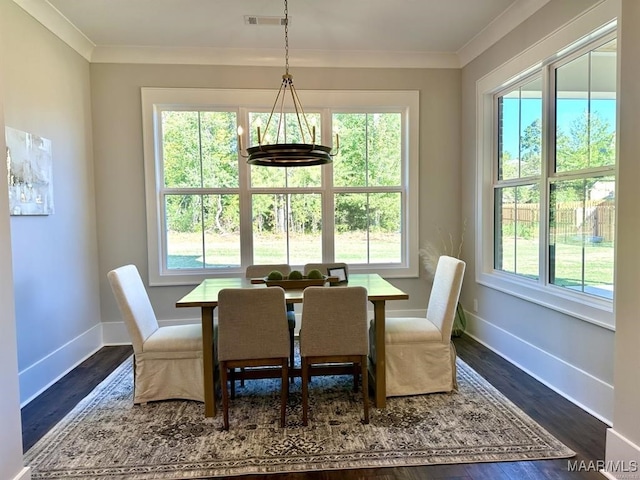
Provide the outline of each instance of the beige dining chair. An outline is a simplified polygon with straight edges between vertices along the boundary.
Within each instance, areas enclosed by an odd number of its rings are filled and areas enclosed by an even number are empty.
[[[234,382],[233,375],[236,368],[274,366],[280,368],[265,370],[265,376],[281,377],[281,399],[280,426],[284,428],[288,395],[288,356],[290,347],[284,290],[278,286],[269,288],[253,289],[232,288],[220,290],[218,298],[218,337],[217,348],[221,382],[224,430],[229,430],[229,398],[228,381]],[[259,309],[261,313],[260,323],[256,322],[255,313]]]
[[[291,271],[291,267],[287,264],[256,264],[247,266],[245,273],[245,278],[264,278],[271,272],[275,270],[279,271],[284,275],[288,275]],[[293,369],[295,365],[294,337],[295,333],[296,321],[294,305],[292,304],[287,304],[287,317],[289,329],[290,341],[289,369]]]
[[[113,292],[128,331],[134,349],[134,403],[138,404],[153,401],[171,399],[182,399],[204,401],[202,345],[202,333],[200,324],[192,324],[160,327],[137,268],[133,265],[126,265],[110,271],[107,275]]]
[[[385,336],[386,396],[399,396],[451,391],[457,389],[456,368],[456,350],[451,338],[451,333],[464,275],[465,262],[449,256],[441,256],[438,262],[425,317],[387,318]],[[371,357],[375,362],[375,326],[372,320],[370,330]]]
[[[313,365],[331,363],[353,363],[354,387],[357,391],[357,378],[361,373],[364,414],[364,423],[369,423],[368,372],[367,291],[364,287],[347,287],[341,288],[319,287],[307,287],[303,294],[303,308],[300,338],[300,345],[302,368],[302,386],[303,426],[308,424],[308,387]]]

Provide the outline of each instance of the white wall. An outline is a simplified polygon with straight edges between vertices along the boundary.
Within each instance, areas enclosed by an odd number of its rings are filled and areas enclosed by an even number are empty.
[[[476,85],[479,80],[516,58],[553,34],[566,24],[596,5],[601,7],[607,3],[599,0],[558,0],[549,3],[464,68],[462,78],[462,216],[475,221],[470,225],[468,240],[465,244],[464,255],[468,260],[462,302],[469,308],[477,298],[478,311],[469,315],[469,332],[485,344],[599,417],[610,422],[613,417],[613,383],[614,335],[613,331],[497,290],[486,287],[476,282],[475,256],[478,226],[476,216]],[[593,20],[593,29],[604,24]]]
[[[28,472],[23,468],[21,434],[21,419],[20,414],[15,317],[13,286],[12,282],[3,280],[0,284],[0,337],[0,383],[2,390],[0,397],[0,479],[28,478]],[[4,180],[7,174],[6,163],[0,160],[0,277],[4,279],[10,279],[12,275],[11,242],[7,183]],[[3,79],[6,68],[1,48],[0,51],[0,131],[4,132],[4,100]],[[5,152],[5,138],[3,133],[0,137],[0,152]],[[0,38],[2,38],[5,26],[0,20]]]
[[[21,402],[25,402],[102,345],[101,337],[97,264],[97,245],[91,134],[91,117],[88,62],[11,1],[1,1],[0,6],[0,23],[2,27],[0,50],[4,58],[4,105],[6,125],[50,139],[52,143],[54,200],[55,214],[47,216],[10,216],[14,292]]]
[[[140,87],[276,88],[280,85],[282,69],[276,68],[169,65],[91,64],[91,87],[93,111],[97,203],[101,293],[103,323],[122,322],[105,275],[110,269],[126,263],[136,264],[146,284],[148,278]],[[420,245],[426,240],[439,243],[436,225],[458,237],[461,228],[459,175],[460,171],[460,71],[455,69],[335,69],[293,68],[297,87],[304,104],[304,89],[419,90],[420,98]],[[166,322],[183,319],[198,321],[200,314],[198,309],[176,309],[174,304],[193,287],[163,287],[149,288],[152,303],[160,320]],[[430,286],[421,267],[421,278],[390,280],[410,294],[410,300],[389,303],[390,310],[425,310]],[[117,341],[117,335],[109,335],[105,341]],[[105,332],[114,331],[109,324]]]

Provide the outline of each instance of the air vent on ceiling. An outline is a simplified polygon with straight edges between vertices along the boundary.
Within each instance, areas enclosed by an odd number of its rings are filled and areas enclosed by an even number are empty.
[[[244,16],[245,24],[250,25],[262,25],[281,26],[285,25],[285,17],[265,16]],[[289,24],[291,24],[291,17],[288,18]]]

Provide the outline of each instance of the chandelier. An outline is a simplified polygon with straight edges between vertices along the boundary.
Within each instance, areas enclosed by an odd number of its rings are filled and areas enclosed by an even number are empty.
[[[285,54],[285,72],[282,78],[282,82],[265,126],[265,132],[267,132],[276,112],[279,113],[277,124],[277,133],[274,143],[265,143],[267,134],[261,136],[260,126],[257,127],[257,141],[258,145],[247,148],[247,155],[240,153],[242,157],[247,158],[247,163],[253,165],[280,167],[314,166],[331,163],[339,148],[339,139],[336,133],[336,152],[332,154],[332,148],[316,143],[316,135],[315,126],[310,126],[305,114],[293,83],[293,78],[289,71],[288,18],[288,1],[284,0]],[[290,96],[294,111],[300,138],[303,143],[287,143],[287,135],[285,117],[285,106],[287,94]],[[241,137],[243,132],[242,127],[238,127],[238,133],[240,152],[242,151]],[[282,133],[282,143],[279,141]]]

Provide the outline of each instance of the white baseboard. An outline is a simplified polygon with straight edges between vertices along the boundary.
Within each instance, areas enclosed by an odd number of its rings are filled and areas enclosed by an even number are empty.
[[[82,362],[99,350],[103,346],[102,329],[101,323],[93,327],[30,366],[19,372],[19,380],[21,408],[23,407]]]
[[[629,440],[617,432],[612,428],[607,429],[606,438],[605,461],[600,473],[609,479],[640,478],[640,447]]]
[[[470,312],[465,312],[473,321],[473,331],[467,331],[467,334],[559,394],[608,425],[612,425],[614,394],[614,387],[606,383],[581,369],[498,327]]]
[[[31,480],[31,474],[30,467],[24,467],[18,474],[17,476],[13,477],[13,479],[11,480]]]

